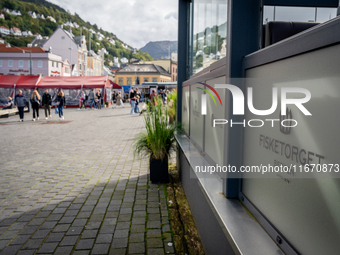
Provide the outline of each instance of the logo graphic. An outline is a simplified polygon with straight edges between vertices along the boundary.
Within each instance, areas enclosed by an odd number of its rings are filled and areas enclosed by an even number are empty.
[[[280,124],[281,122],[286,120],[289,121],[289,124],[284,126],[282,124],[280,127],[280,131],[282,134],[289,135],[291,133],[292,121],[293,117],[292,116],[292,111],[287,107],[286,111],[286,115],[281,115],[281,110],[280,113],[280,117],[279,115],[280,120]]]
[[[201,113],[202,115],[206,115],[207,109],[207,103],[206,95],[208,94],[214,101],[215,105],[217,105],[216,101],[212,93],[209,91],[205,89],[198,87],[197,88],[202,90],[206,92],[207,94],[206,94],[202,94],[201,99],[202,102],[201,107]],[[203,83],[199,83],[205,86],[215,93],[215,94],[219,100],[219,101],[222,107],[222,102],[220,97],[216,90],[211,86],[207,84]]]
[[[303,104],[308,102],[311,98],[311,94],[309,90],[302,88],[297,88],[295,87],[291,88],[285,87],[281,87],[281,115],[286,115],[286,109],[287,105],[295,105],[303,114],[307,116],[313,115],[307,110]],[[233,115],[244,115],[245,111],[245,98],[242,90],[238,87],[234,85],[228,84],[215,84],[215,88],[223,88],[229,90],[233,98]],[[264,110],[259,110],[254,107],[253,100],[253,87],[248,87],[247,105],[250,112],[256,115],[261,116],[265,116],[274,113],[278,106],[278,88],[272,88],[272,105],[270,109]],[[207,102],[206,99],[206,94],[202,94],[202,115],[206,115]],[[306,96],[302,98],[287,98],[287,94],[291,93],[296,93],[303,94]],[[199,83],[207,87],[210,89],[216,94],[222,106],[222,102],[218,94],[215,89],[208,85],[204,83]],[[212,97],[216,105],[217,105],[215,100],[212,94],[207,90],[197,87],[199,89],[203,90]]]

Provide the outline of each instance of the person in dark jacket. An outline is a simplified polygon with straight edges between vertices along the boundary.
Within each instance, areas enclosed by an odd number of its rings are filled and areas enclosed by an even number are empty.
[[[52,98],[50,94],[49,94],[47,89],[46,88],[45,92],[42,97],[42,105],[44,106],[45,116],[46,121],[48,119],[48,115],[51,119],[52,118],[51,111]]]
[[[63,120],[64,119],[63,112],[63,108],[66,107],[66,103],[65,99],[64,94],[61,90],[58,94],[57,99],[56,106],[57,104],[59,116],[59,120]]]
[[[23,122],[24,118],[24,107],[25,107],[27,102],[26,98],[23,94],[21,90],[19,90],[17,96],[16,94],[14,102],[17,107],[19,111],[20,122]]]
[[[33,117],[32,121],[39,120],[39,112],[40,102],[41,98],[37,90],[34,90],[31,96],[31,103],[33,111]],[[36,120],[35,117],[35,116],[37,116]]]
[[[11,97],[8,97],[7,99],[7,103],[5,107],[4,106],[3,110],[8,109],[12,109],[14,105],[14,104]]]

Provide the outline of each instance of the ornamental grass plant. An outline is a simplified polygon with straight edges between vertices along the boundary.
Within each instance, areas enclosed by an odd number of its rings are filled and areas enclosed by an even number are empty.
[[[135,139],[134,146],[134,152],[142,157],[145,156],[151,156],[152,159],[160,159],[162,160],[168,158],[173,150],[175,150],[176,146],[175,139],[175,132],[179,129],[179,125],[173,122],[168,122],[168,109],[162,105],[162,100],[157,100],[157,105],[148,107],[147,111],[144,115],[144,119],[145,123],[146,131],[138,134]]]

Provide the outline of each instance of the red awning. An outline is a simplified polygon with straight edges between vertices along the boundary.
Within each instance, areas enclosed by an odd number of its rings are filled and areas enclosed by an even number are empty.
[[[112,89],[121,89],[123,88],[119,85],[110,80],[110,82]]]
[[[90,88],[98,88],[109,87],[108,78],[107,76],[84,76],[62,77],[47,77],[47,76],[42,78],[37,87],[40,88],[52,88],[71,89]]]
[[[41,78],[39,75],[35,76],[17,75],[1,75],[0,78],[0,87],[5,88],[14,88],[14,85],[16,85],[16,88],[28,88],[34,89]]]

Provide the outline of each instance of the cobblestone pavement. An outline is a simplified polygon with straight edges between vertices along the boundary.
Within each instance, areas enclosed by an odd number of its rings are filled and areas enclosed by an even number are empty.
[[[0,161],[0,254],[63,254],[174,254],[173,250],[167,208],[163,186],[149,183],[148,172],[148,159],[134,159],[132,144],[135,135],[144,129],[143,118],[138,115],[129,115],[130,108],[120,109],[85,110],[64,109],[65,120],[60,122],[54,113],[52,119],[45,120],[43,111],[40,110],[41,121],[32,122],[32,113],[25,113],[25,121],[21,123],[18,116],[13,116],[7,119],[0,119],[0,142],[1,146]]]

